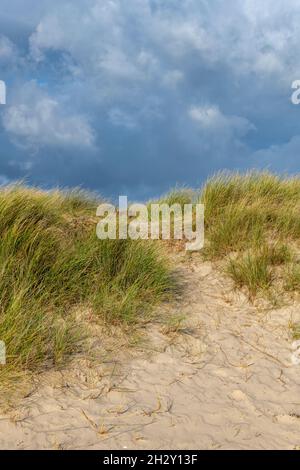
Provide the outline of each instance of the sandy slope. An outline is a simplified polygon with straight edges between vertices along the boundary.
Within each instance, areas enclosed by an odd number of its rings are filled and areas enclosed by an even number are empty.
[[[186,320],[177,333],[169,332],[160,324],[148,326],[149,343],[147,347],[135,354],[119,353],[117,360],[107,360],[96,367],[84,359],[78,359],[66,371],[47,373],[42,377],[42,385],[22,402],[22,406],[7,415],[1,415],[0,436],[0,448],[53,448],[70,449],[74,448],[107,449],[121,448],[164,449],[168,448],[221,449],[285,449],[300,448],[300,367],[291,364],[291,341],[288,330],[288,323],[291,317],[300,319],[300,310],[297,305],[270,312],[258,312],[243,296],[234,294],[230,283],[214,271],[210,263],[195,261],[180,265],[185,287],[182,297],[171,307],[179,315],[186,315]]]

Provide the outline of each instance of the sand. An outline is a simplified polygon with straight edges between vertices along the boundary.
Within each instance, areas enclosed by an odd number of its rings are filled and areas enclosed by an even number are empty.
[[[178,328],[167,327],[158,321],[147,325],[145,333],[148,339],[144,346],[132,351],[120,346],[118,354],[114,349],[96,364],[82,357],[76,358],[65,370],[45,373],[40,377],[29,395],[14,409],[0,416],[0,449],[300,449],[300,365],[292,359],[292,340],[288,326],[290,321],[300,320],[300,310],[297,304],[274,310],[259,310],[249,303],[245,295],[235,293],[231,282],[220,274],[209,262],[201,263],[197,259],[179,264],[185,289],[175,303],[161,307],[161,315],[169,312],[185,318]]]

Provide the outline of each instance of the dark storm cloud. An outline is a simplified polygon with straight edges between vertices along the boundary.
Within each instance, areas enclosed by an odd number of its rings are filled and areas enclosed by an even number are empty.
[[[80,0],[73,2],[65,0],[2,0],[0,8],[0,79],[6,80],[8,87],[8,104],[0,109],[0,182],[25,177],[29,182],[47,187],[56,185],[69,186],[80,185],[110,195],[127,194],[131,197],[146,198],[177,184],[199,185],[206,176],[222,168],[239,169],[268,167],[277,171],[298,171],[300,143],[300,109],[290,103],[291,82],[300,77],[300,58],[298,54],[300,9],[298,2],[245,0],[211,1],[199,0]]]

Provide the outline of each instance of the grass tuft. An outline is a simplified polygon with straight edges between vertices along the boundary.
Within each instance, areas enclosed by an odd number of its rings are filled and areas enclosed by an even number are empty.
[[[200,200],[205,206],[205,244],[204,255],[210,259],[221,259],[230,257],[227,270],[238,286],[247,286],[252,297],[261,289],[268,290],[278,279],[276,266],[293,266],[293,257],[287,245],[298,245],[300,238],[300,177],[282,177],[266,172],[259,172],[253,171],[245,174],[223,172],[211,178],[203,187],[201,191]],[[297,269],[293,268],[290,273],[290,278],[286,285],[299,289]]]
[[[133,322],[146,318],[152,306],[167,297],[173,286],[173,282],[168,265],[157,245],[149,242],[126,240],[99,240],[96,236],[96,222],[95,216],[97,201],[94,197],[79,190],[68,192],[55,191],[46,192],[17,185],[0,189],[0,339],[6,343],[7,364],[0,367],[0,380],[2,385],[17,380],[20,375],[40,370],[45,367],[62,363],[69,354],[76,350],[80,333],[73,312],[80,307],[92,307],[94,314],[110,322]]]
[[[274,273],[272,270],[272,266],[282,265],[290,260],[290,253],[286,245],[272,246],[265,245],[263,248],[259,248],[252,250],[241,257],[229,260],[227,272],[239,287],[247,287],[252,298],[257,294],[258,290],[265,290],[269,288],[274,278]]]

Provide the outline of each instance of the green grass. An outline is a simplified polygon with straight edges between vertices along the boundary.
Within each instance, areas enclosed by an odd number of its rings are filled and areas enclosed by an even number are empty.
[[[272,246],[266,245],[262,247],[253,249],[247,253],[229,260],[227,267],[227,272],[239,287],[247,287],[251,298],[252,298],[257,294],[258,290],[265,290],[270,287],[274,278],[274,272],[272,272],[272,266],[276,266],[284,264],[290,261],[290,253],[286,245]]]
[[[297,283],[297,276],[294,270],[293,254],[290,247],[298,244],[300,239],[300,178],[280,176],[266,172],[257,172],[253,171],[245,174],[231,173],[220,173],[209,180],[202,188],[200,199],[205,206],[206,245],[204,251],[205,256],[210,259],[227,259],[227,266],[226,270],[239,287],[246,286],[252,299],[259,291],[266,291],[277,283],[280,276],[278,266],[287,266],[291,271],[290,280],[284,284],[285,290],[289,284],[291,289],[299,289],[300,283]]]
[[[274,286],[277,282],[281,275],[278,266],[285,266],[290,270],[284,285],[284,289],[299,290],[300,284],[300,277],[299,270],[294,261],[291,247],[299,249],[300,233],[300,177],[278,176],[268,172],[259,172],[254,171],[243,174],[224,172],[218,174],[209,179],[203,186],[200,191],[174,190],[162,199],[182,204],[191,202],[197,198],[205,207],[205,246],[202,253],[207,260],[223,260],[226,264],[226,271],[234,280],[237,286],[244,286],[248,288],[251,297]]]
[[[245,250],[254,244],[259,245],[270,238],[296,240],[300,239],[300,178],[293,178],[281,177],[268,173],[252,172],[244,175],[223,173],[214,177],[205,184],[202,190],[201,200],[205,205],[206,234],[209,242],[207,250],[211,258],[218,258],[237,250]]]
[[[155,201],[149,201],[153,203],[153,202],[161,204],[169,204],[167,205],[171,206],[174,204],[178,204],[182,206],[184,206],[184,204],[190,204],[194,202],[196,202],[197,194],[196,192],[191,189],[183,187],[175,187],[175,188],[167,193],[157,200]]]
[[[128,324],[146,319],[153,305],[167,297],[173,287],[173,281],[168,264],[155,243],[126,240],[99,240],[96,236],[96,198],[81,191],[62,192],[58,191],[46,192],[17,185],[0,189],[0,339],[6,343],[7,364],[0,367],[0,384],[11,383],[22,375],[61,363],[77,348],[81,333],[74,316],[75,309],[88,307],[103,320],[110,323],[124,322]]]
[[[99,240],[96,236],[96,208],[99,202],[96,197],[79,190],[46,192],[17,185],[0,189],[0,340],[5,341],[7,352],[7,365],[0,367],[0,384],[12,383],[24,375],[63,363],[78,348],[85,333],[78,324],[75,313],[82,309],[90,308],[94,317],[111,324],[124,323],[128,325],[147,320],[154,305],[170,296],[175,285],[169,265],[163,253],[164,243],[145,241],[119,240]],[[205,204],[205,245],[203,255],[212,260],[221,260],[227,272],[238,286],[248,289],[250,299],[280,285],[285,291],[300,291],[300,269],[295,256],[299,247],[300,235],[300,177],[281,177],[268,173],[251,172],[243,175],[223,173],[212,178],[198,191],[177,188],[156,202],[182,205],[198,201]]]

